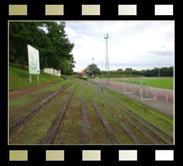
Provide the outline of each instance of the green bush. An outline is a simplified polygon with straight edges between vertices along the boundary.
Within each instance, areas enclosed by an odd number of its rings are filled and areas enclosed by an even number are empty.
[[[82,76],[78,76],[79,79],[82,79],[87,81],[87,78],[83,78]]]

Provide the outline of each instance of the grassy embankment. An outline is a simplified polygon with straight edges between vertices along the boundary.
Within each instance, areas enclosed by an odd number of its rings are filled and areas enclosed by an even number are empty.
[[[72,81],[71,79],[72,77],[70,76],[67,81],[60,77],[45,73],[41,70],[39,83],[37,80],[36,75],[32,75],[32,83],[29,83],[29,77],[28,68],[22,69],[21,70],[20,65],[10,63],[9,70],[9,90],[13,90],[32,87],[38,85],[43,85],[45,86],[34,87],[36,88],[22,90],[18,92],[13,93],[9,92],[9,116],[10,120],[16,116],[17,116],[23,112],[35,106],[36,105],[45,98],[47,97],[64,86]],[[54,83],[52,84],[48,84],[52,82]]]
[[[24,88],[38,85],[42,84],[46,84],[52,82],[60,81],[64,81],[65,76],[69,80],[73,78],[73,76],[69,76],[63,75],[61,77],[52,75],[50,74],[44,73],[42,69],[41,71],[40,69],[39,82],[37,82],[37,75],[32,75],[32,83],[29,82],[29,73],[28,68],[26,65],[25,69],[21,69],[20,66],[21,65],[10,63],[9,64],[9,90],[12,90]]]

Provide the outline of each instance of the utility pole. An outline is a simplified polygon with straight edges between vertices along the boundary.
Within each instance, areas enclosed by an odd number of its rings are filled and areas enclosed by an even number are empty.
[[[105,69],[108,75],[107,77],[108,77],[107,83],[109,86],[109,62],[108,49],[108,40],[107,40],[109,37],[107,33],[105,36],[104,34],[104,39],[106,39],[106,44],[105,57]]]

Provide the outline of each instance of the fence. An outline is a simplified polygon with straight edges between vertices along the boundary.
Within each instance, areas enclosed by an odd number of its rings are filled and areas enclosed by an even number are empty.
[[[144,96],[152,98],[155,97],[155,99],[163,101],[167,103],[171,103],[173,104],[174,97],[173,96],[173,92],[171,93],[172,92],[167,92],[164,90],[160,91],[162,90],[158,90],[151,88],[151,90],[152,90],[154,94],[153,95],[149,88],[144,86],[141,88],[141,90],[139,85],[129,84],[125,84],[125,90],[125,91],[137,93],[135,94],[141,94],[142,92],[143,96]],[[124,84],[122,83],[121,83],[110,81],[109,84],[109,86],[113,86],[113,87],[121,89],[123,92],[124,90]],[[96,83],[102,84],[106,84],[106,80],[95,80]]]

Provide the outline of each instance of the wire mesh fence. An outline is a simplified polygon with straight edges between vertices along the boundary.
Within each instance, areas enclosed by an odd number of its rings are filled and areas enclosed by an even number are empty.
[[[142,96],[141,99],[155,99],[163,101],[167,103],[172,103],[173,105],[174,99],[173,94],[173,90],[172,92],[164,90],[159,90],[161,89],[154,88],[147,86],[140,86],[140,84],[138,85],[127,83],[122,82],[118,82],[110,81],[109,84],[109,86],[117,88],[121,90],[121,92],[130,93],[134,93],[138,94]],[[107,80],[105,79],[95,79],[94,82],[100,84],[102,86],[108,85],[107,84]]]

